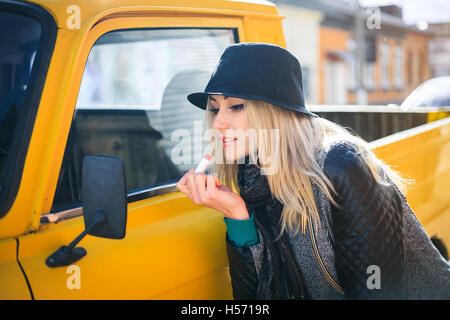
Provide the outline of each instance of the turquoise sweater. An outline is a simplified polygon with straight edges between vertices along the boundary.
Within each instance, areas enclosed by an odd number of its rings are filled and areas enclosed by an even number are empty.
[[[254,221],[254,217],[252,213],[249,213],[250,217],[249,219],[241,220],[229,219],[225,217],[223,218],[226,225],[228,237],[230,241],[233,244],[238,247],[248,247],[259,243],[259,240]]]

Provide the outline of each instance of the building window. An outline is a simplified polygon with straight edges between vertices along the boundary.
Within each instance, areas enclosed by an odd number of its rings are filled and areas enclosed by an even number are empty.
[[[305,100],[308,101],[311,97],[311,75],[310,68],[307,66],[302,66],[302,77],[303,93],[305,97]]]
[[[403,50],[401,46],[400,45],[396,45],[394,53],[394,84],[396,89],[399,90],[403,90]]]
[[[344,61],[335,59],[328,59],[325,63],[325,94],[326,92],[325,101],[326,104],[347,104],[347,87],[345,86],[346,70],[346,66]]]
[[[370,62],[365,62],[364,67],[364,85],[366,89],[371,91],[375,90],[375,68],[374,63]]]
[[[408,87],[412,87],[413,85],[413,55],[411,51],[409,49],[408,52],[408,57],[406,61],[407,67],[407,73],[408,77],[407,79]]]
[[[348,90],[356,90],[357,83],[356,82],[356,44],[355,40],[351,39],[349,39],[347,43],[348,51],[347,63],[348,69]]]
[[[380,46],[380,57],[381,77],[381,88],[384,90],[389,90],[390,86],[389,79],[389,44],[387,43],[382,43]]]
[[[412,85],[413,87],[417,87],[420,82],[420,61],[419,63],[420,57],[420,53],[416,51],[415,51],[412,56],[412,74],[413,72],[412,79]]]
[[[418,61],[416,62],[417,70],[417,75],[418,73],[417,79],[417,83],[420,84],[424,81],[424,67],[426,64],[425,57],[424,59],[424,55],[421,51],[419,54],[418,52],[417,59]]]

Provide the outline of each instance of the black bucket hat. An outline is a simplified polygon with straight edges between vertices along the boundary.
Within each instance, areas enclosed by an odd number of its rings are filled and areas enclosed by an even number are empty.
[[[186,99],[199,108],[206,109],[208,95],[217,94],[245,99],[260,100],[288,109],[300,112],[310,117],[319,117],[306,109],[303,92],[301,67],[297,58],[287,50],[277,45],[262,43],[239,43],[228,46],[224,51],[204,91],[189,94]]]

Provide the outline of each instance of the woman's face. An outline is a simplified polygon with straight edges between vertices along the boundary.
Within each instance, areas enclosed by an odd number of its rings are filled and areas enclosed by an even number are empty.
[[[247,100],[233,97],[228,97],[221,95],[209,95],[210,111],[207,112],[212,112],[212,128],[217,130],[221,133],[220,140],[222,144],[226,161],[234,161],[246,157],[249,153],[249,137],[246,133],[248,129],[248,122],[247,115],[244,104]]]

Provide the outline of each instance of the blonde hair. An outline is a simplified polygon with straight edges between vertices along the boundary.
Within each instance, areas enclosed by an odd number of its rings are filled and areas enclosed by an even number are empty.
[[[256,165],[258,159],[262,169],[266,170],[263,164],[275,165],[277,169],[275,174],[266,174],[272,195],[284,205],[281,217],[281,234],[288,228],[296,233],[301,229],[304,234],[307,221],[315,227],[321,226],[318,209],[314,200],[312,181],[316,184],[336,207],[340,207],[333,197],[330,192],[337,193],[333,185],[321,168],[316,158],[317,152],[322,152],[334,142],[345,140],[353,143],[357,152],[367,165],[378,184],[389,185],[381,174],[383,170],[401,190],[406,191],[406,186],[411,180],[403,179],[400,175],[381,160],[376,157],[365,140],[349,132],[342,126],[323,118],[311,118],[298,112],[279,107],[262,101],[252,100],[246,100],[244,109],[247,114],[248,126],[257,131],[279,129],[279,138],[276,142],[264,135],[257,135],[255,143],[257,151],[257,159],[252,159]],[[237,163],[227,164],[222,153],[222,159],[216,159],[215,167],[220,182],[239,193],[239,187],[237,183]],[[206,116],[206,123],[209,129],[212,127],[213,117],[208,100]],[[214,149],[223,147],[218,143],[214,143],[212,152],[215,156]],[[272,154],[271,153],[275,146],[278,150]]]

